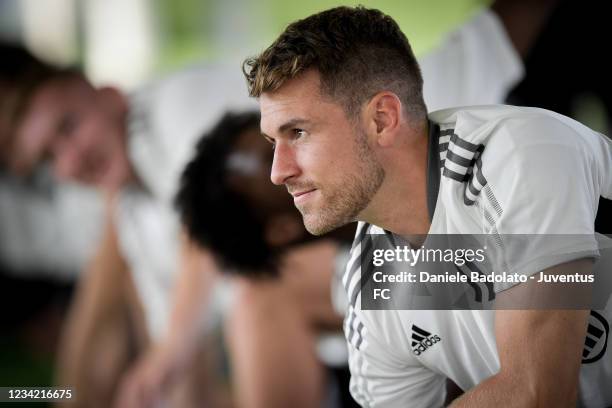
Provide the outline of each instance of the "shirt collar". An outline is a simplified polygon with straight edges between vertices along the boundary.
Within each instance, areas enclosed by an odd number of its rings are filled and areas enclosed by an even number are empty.
[[[441,165],[440,167],[439,140],[440,128],[438,124],[430,120],[428,122],[429,127],[428,148],[427,173],[427,198],[428,210],[430,223],[433,219],[439,190]]]

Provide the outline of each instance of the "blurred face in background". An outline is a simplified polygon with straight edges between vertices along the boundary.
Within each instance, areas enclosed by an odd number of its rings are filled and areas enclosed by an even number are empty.
[[[115,90],[110,88],[95,89],[83,78],[76,76],[51,80],[42,85],[34,93],[20,121],[15,128],[14,140],[8,160],[9,168],[19,174],[27,174],[40,160],[50,159],[55,175],[61,180],[76,181],[113,191],[132,179],[132,172],[126,151],[125,122],[127,107],[124,97]]]
[[[303,226],[301,216],[294,206],[291,198],[284,187],[275,185],[269,179],[274,153],[269,143],[261,137],[259,129],[251,129],[243,133],[237,140],[228,158],[227,164],[228,170],[228,182],[238,192],[244,195],[253,207],[266,221],[266,239],[272,246],[281,246],[302,239],[307,233]]]
[[[266,215],[281,212],[296,212],[291,199],[286,193],[285,188],[271,184],[269,177],[274,153],[270,145],[262,138],[258,129],[253,129],[244,132],[236,141],[232,152],[228,157],[227,165],[229,172],[229,181],[233,187],[239,189],[241,193],[245,194],[254,205],[266,213]]]

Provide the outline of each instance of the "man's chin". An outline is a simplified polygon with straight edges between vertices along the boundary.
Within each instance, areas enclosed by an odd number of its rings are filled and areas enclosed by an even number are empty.
[[[335,223],[327,222],[318,217],[311,215],[307,215],[303,214],[303,219],[304,225],[307,231],[311,234],[316,236],[320,236],[332,231],[347,223]]]

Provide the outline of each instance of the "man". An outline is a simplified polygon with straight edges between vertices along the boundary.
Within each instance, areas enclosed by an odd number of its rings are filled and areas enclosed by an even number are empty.
[[[582,405],[595,407],[612,405],[609,387],[612,360],[608,354],[591,364],[579,364],[589,316],[588,310],[512,310],[486,311],[362,310],[358,256],[362,234],[384,230],[407,239],[413,247],[420,247],[426,234],[581,234],[592,235],[598,196],[612,197],[612,147],[606,138],[565,117],[543,110],[508,107],[482,107],[443,110],[427,117],[420,71],[406,38],[391,18],[375,10],[338,7],[292,23],[263,54],[244,63],[251,96],[259,97],[262,132],[275,148],[271,180],[286,186],[310,233],[322,234],[355,220],[361,221],[344,281],[351,302],[344,327],[349,345],[352,395],[364,406],[440,406],[444,399],[444,379],[449,377],[466,392],[453,406],[574,406],[578,399]],[[560,269],[588,272],[598,247],[591,238],[582,253],[568,254],[561,248],[532,248],[524,253],[522,274],[530,275],[542,270],[554,274]],[[410,344],[413,326],[425,333],[436,333],[443,340],[425,353],[416,354]],[[499,303],[526,290],[540,291],[527,283],[496,293]],[[550,179],[563,179],[567,188],[551,189]],[[610,310],[597,313],[609,320]]]

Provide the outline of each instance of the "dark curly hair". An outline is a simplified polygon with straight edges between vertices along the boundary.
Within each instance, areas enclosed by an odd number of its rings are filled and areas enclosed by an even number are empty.
[[[233,189],[227,181],[227,160],[240,136],[250,130],[259,130],[260,115],[256,111],[242,113],[226,113],[209,133],[203,136],[196,146],[195,154],[182,173],[179,190],[175,200],[175,204],[180,214],[181,220],[191,238],[200,246],[210,249],[227,272],[254,277],[275,275],[274,252],[265,239],[264,234],[264,225],[265,221],[246,197]]]

